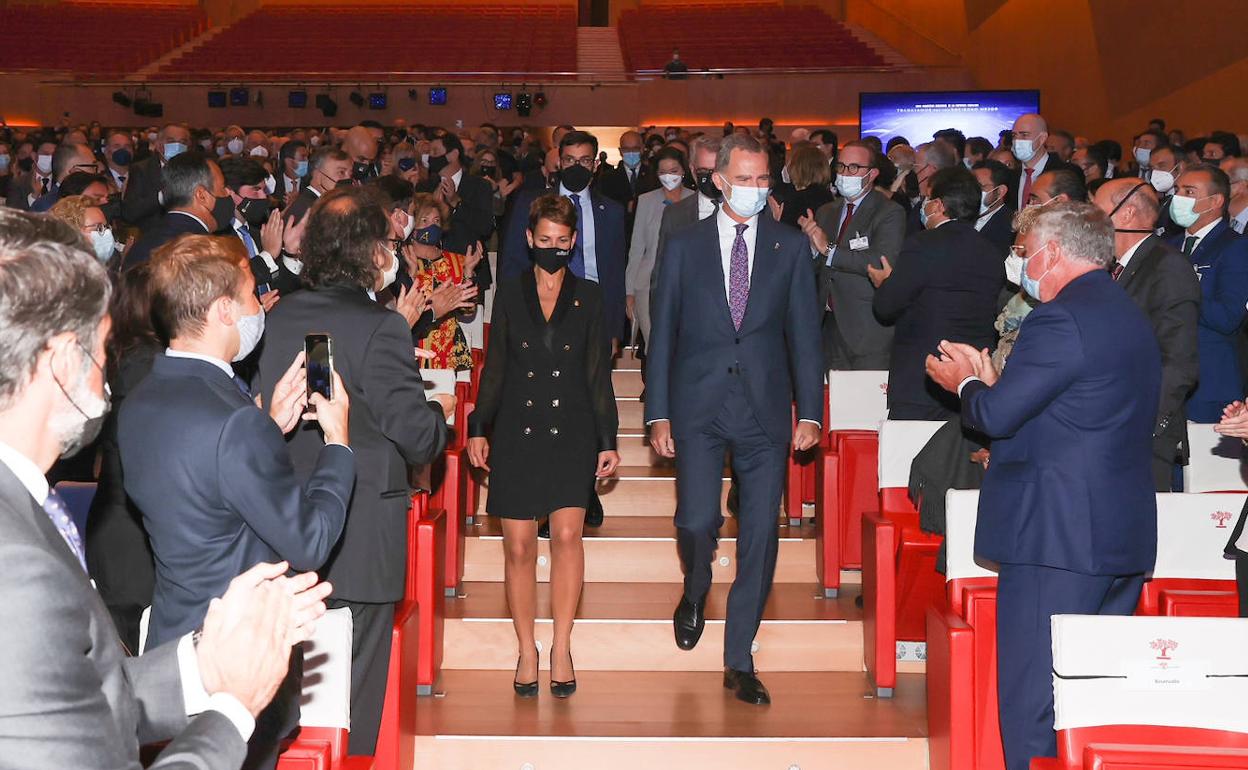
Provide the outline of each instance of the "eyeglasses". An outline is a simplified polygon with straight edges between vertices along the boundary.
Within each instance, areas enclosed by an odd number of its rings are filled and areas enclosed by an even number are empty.
[[[106,223],[102,223],[92,226],[87,226],[83,228],[84,233],[89,233],[93,232],[101,235],[110,230],[110,226]]]
[[[560,160],[565,167],[572,165],[579,165],[587,169],[592,169],[595,159],[594,157],[573,158],[569,156],[565,156]]]
[[[838,174],[844,174],[855,175],[864,170],[870,170],[871,166],[866,166],[854,163],[846,164],[842,162],[836,162],[835,169]]]

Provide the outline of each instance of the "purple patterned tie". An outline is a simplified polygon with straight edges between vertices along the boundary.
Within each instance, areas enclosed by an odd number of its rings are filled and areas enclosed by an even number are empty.
[[[49,493],[42,507],[85,571],[85,552],[79,532],[70,515],[68,509],[60,495],[52,489]]]
[[[749,286],[748,250],[742,233],[748,228],[748,224],[735,224],[736,236],[732,246],[730,258],[729,293],[729,307],[734,326],[739,331],[745,314],[748,299]]]

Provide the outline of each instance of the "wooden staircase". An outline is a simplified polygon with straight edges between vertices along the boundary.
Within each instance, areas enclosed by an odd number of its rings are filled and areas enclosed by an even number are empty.
[[[580,689],[568,702],[554,699],[547,688],[550,623],[548,541],[540,542],[537,634],[542,648],[542,691],[536,700],[518,700],[510,688],[518,652],[502,584],[503,560],[501,529],[496,520],[478,514],[466,540],[464,588],[459,596],[446,601],[443,673],[434,697],[420,700],[414,712],[416,768],[503,770],[714,768],[718,770],[811,770],[817,768],[870,768],[874,770],[916,770],[927,767],[925,695],[921,673],[902,674],[895,699],[877,700],[863,672],[862,612],[853,602],[859,593],[857,572],[843,575],[846,585],[838,599],[823,599],[816,583],[814,528],[786,526],[777,511],[780,547],[775,583],[755,645],[755,662],[774,699],[771,707],[752,707],[737,701],[721,684],[725,604],[735,569],[735,521],[729,517],[721,534],[704,636],[694,651],[680,651],[674,643],[671,616],[683,590],[672,519],[675,507],[674,468],[651,452],[643,437],[640,369],[629,349],[613,374],[620,414],[620,448],[625,464],[615,479],[600,488],[607,519],[601,528],[586,530],[586,582],[572,642]]]

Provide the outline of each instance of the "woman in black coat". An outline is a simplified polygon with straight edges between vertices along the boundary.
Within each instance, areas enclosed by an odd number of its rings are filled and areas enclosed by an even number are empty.
[[[537,523],[549,517],[552,549],[551,587],[554,634],[551,650],[551,693],[568,698],[576,688],[570,645],[574,615],[580,599],[584,572],[583,523],[595,479],[610,476],[619,464],[616,442],[618,420],[611,378],[609,336],[603,328],[602,295],[597,283],[577,279],[567,267],[575,248],[576,213],[569,199],[551,194],[533,201],[527,235],[535,263],[534,270],[499,284],[493,306],[490,341],[476,406],[470,417],[468,451],[471,463],[490,472],[487,512],[502,519],[506,559],[505,584],[520,651],[513,688],[522,698],[537,695],[538,656],[535,644]]]

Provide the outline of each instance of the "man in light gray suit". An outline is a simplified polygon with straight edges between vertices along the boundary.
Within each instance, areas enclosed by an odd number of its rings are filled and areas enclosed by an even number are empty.
[[[826,368],[841,370],[885,370],[889,368],[893,331],[879,322],[872,309],[875,287],[868,270],[882,270],[886,260],[895,260],[905,239],[905,210],[873,186],[879,175],[879,156],[870,145],[853,140],[842,148],[836,166],[836,184],[840,197],[799,219],[799,225],[809,238],[817,269],[820,306],[825,310],[822,327]]]
[[[201,630],[138,657],[126,657],[107,609],[87,576],[82,538],[59,495],[49,489],[45,474],[59,456],[73,453],[93,440],[108,409],[103,367],[110,282],[76,230],[56,220],[0,208],[0,564],[0,605],[5,609],[0,644],[0,770],[39,768],[101,768],[138,770],[141,744],[171,741],[152,766],[161,770],[238,770],[257,714],[269,701],[287,669],[291,646],[308,639],[330,588],[311,574],[285,578],[286,564],[261,564],[235,579],[223,597],[212,601]]]

